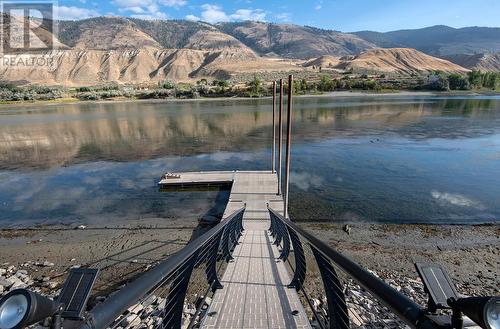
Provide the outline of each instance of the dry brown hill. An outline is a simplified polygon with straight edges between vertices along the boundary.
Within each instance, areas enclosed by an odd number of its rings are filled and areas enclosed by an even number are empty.
[[[150,36],[139,29],[131,22],[126,19],[113,19],[117,24],[109,24],[109,22],[101,20],[95,21],[84,21],[79,27],[79,32],[76,38],[72,42],[71,46],[78,49],[97,50],[108,50],[128,48],[133,48],[152,47],[161,48],[160,44]]]
[[[339,57],[330,56],[326,55],[327,56],[323,56],[306,61],[303,65],[305,67],[315,67],[330,68],[334,68],[341,64],[341,61]]]
[[[484,72],[500,72],[500,53],[496,53],[492,54],[486,54],[464,55],[466,54],[448,56],[444,58],[456,64],[472,70],[478,70]]]
[[[362,39],[355,35],[309,27],[290,24],[277,24],[246,21],[248,22],[230,23],[219,24],[219,27],[222,31],[233,36],[261,55],[278,56],[289,58],[305,59],[327,55],[340,56],[356,54],[362,51],[376,47],[375,45]]]
[[[29,66],[19,65],[15,67],[7,66],[0,66],[0,79],[4,81],[28,81],[34,84],[76,86],[84,86],[110,82],[140,84],[168,80],[181,82],[194,80],[202,78],[230,78],[233,73],[249,73],[280,70],[289,71],[296,68],[290,64],[275,62],[267,59],[242,57],[239,53],[232,51],[206,51],[187,49],[160,49],[152,47],[145,47],[140,49],[98,50],[58,50],[42,53],[38,55],[50,59],[50,65],[41,65]],[[34,55],[21,55],[3,55],[15,63]]]
[[[369,50],[353,58],[343,58],[341,63],[335,68],[356,72],[379,72],[405,74],[422,73],[434,71],[439,71],[451,73],[463,73],[469,70],[443,59],[441,59],[427,55],[414,49],[404,48],[391,48],[389,49],[377,49]]]
[[[33,48],[46,48],[48,44],[53,43],[53,47],[61,49],[68,49],[69,47],[63,43],[43,26],[40,26],[40,21],[33,17],[29,22],[30,28],[36,32],[36,38],[33,33],[30,39],[30,46]],[[10,15],[0,12],[2,25],[0,25],[0,30],[3,36],[8,36],[7,32],[13,35],[22,35],[24,28],[24,21],[22,18]],[[9,43],[9,37],[1,37],[2,44],[0,48],[0,53],[6,50],[9,52],[15,52],[18,46]]]

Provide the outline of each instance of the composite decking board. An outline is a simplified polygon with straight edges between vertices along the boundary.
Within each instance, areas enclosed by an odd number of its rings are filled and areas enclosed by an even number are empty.
[[[275,261],[279,256],[279,252],[276,246],[272,245],[272,240],[267,231],[270,225],[270,221],[267,204],[280,213],[283,213],[283,198],[277,195],[277,176],[270,171],[252,172],[216,172],[178,173],[182,178],[163,180],[159,184],[165,186],[177,184],[181,181],[184,186],[191,184],[210,183],[223,181],[232,184],[230,197],[224,213],[223,220],[246,205],[243,222],[245,230],[234,252],[234,262],[229,263],[221,279],[224,288],[216,291],[207,314],[213,315],[205,318],[201,327],[207,329],[218,328],[225,329],[248,328],[299,328],[311,328],[302,304],[295,289],[286,287],[291,280],[290,276],[283,262]],[[295,316],[291,313],[295,310],[300,312]]]

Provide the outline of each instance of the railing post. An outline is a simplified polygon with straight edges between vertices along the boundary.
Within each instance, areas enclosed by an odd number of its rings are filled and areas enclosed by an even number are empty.
[[[209,254],[207,261],[206,268],[205,273],[206,271],[207,280],[213,292],[218,289],[222,289],[223,287],[218,277],[216,265],[217,265],[218,252],[220,248],[223,232],[220,232],[213,240],[208,252]]]
[[[283,120],[282,116],[283,110],[283,92],[284,90],[283,79],[280,79],[280,86],[279,105],[278,126],[279,126],[278,131],[278,195],[282,195],[282,140]]]
[[[288,212],[289,193],[290,177],[291,152],[291,130],[292,120],[291,122],[293,103],[292,105],[293,95],[293,75],[289,75],[288,90],[287,116],[287,131],[286,150],[285,173],[285,182],[284,205],[284,217],[289,219]]]
[[[280,221],[278,221],[278,230],[281,231],[281,236],[282,248],[280,256],[278,259],[285,261],[287,260],[290,252],[290,239],[286,225]]]
[[[328,260],[311,244],[310,244],[320,272],[326,294],[328,307],[328,328],[333,329],[349,329],[349,318],[347,306],[341,283],[334,268]]]
[[[221,246],[224,259],[228,262],[234,259],[232,256],[232,251],[237,243],[240,236],[243,230],[243,226],[242,222],[244,213],[244,209],[230,220],[232,221],[228,223],[223,233],[222,238]]]
[[[177,271],[179,274],[171,284],[169,294],[167,298],[161,328],[164,329],[176,329],[181,328],[184,303],[191,275],[198,256],[199,251],[196,251]]]
[[[272,111],[273,109],[272,119],[273,123],[272,124],[273,133],[272,134],[273,138],[272,151],[272,174],[276,173],[276,99],[277,85],[276,81],[273,81],[273,98]]]
[[[293,246],[295,262],[295,267],[294,276],[291,282],[287,287],[294,288],[298,291],[301,291],[306,275],[306,262],[303,248],[299,236],[292,230],[288,228],[288,232]]]

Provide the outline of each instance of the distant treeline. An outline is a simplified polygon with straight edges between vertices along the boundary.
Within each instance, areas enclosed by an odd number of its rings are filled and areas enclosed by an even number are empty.
[[[64,88],[59,86],[49,87],[33,85],[19,86],[7,83],[0,83],[0,101],[6,102],[27,101],[47,101],[65,98],[91,101],[121,98],[140,99],[185,98],[216,97],[259,97],[271,95],[272,91],[271,84],[266,82],[256,74],[246,82],[237,83],[226,80],[217,80],[209,81],[203,78],[195,83],[177,83],[170,81],[163,81],[156,84],[147,86],[108,84],[97,86],[70,88]],[[325,92],[348,90],[361,90],[377,92],[404,90],[415,90],[446,91],[457,90],[500,91],[500,73],[474,71],[467,74],[446,74],[442,72],[433,72],[425,76],[417,75],[411,76],[389,77],[383,74],[379,75],[353,74],[336,75],[327,73],[312,77],[297,79],[294,84],[294,94],[315,94]],[[285,90],[289,89],[285,85]]]
[[[500,73],[475,71],[471,71],[467,75],[455,74],[446,75],[440,72],[433,73],[429,78],[429,83],[426,87],[431,90],[443,91],[456,90],[482,90],[480,89],[497,90],[500,86]]]

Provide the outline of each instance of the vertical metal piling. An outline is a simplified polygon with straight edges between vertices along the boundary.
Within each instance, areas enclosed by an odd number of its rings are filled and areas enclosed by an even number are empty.
[[[289,193],[290,175],[291,153],[291,128],[292,120],[291,122],[293,103],[292,105],[293,89],[293,75],[289,75],[288,90],[287,116],[287,132],[286,149],[285,172],[285,182],[284,205],[284,214],[285,218],[288,218],[288,209]]]
[[[278,126],[279,124],[278,133],[278,195],[282,195],[282,140],[283,120],[282,116],[283,110],[283,92],[284,88],[283,79],[280,79],[280,86],[279,105]]]
[[[276,81],[273,81],[273,103],[272,108],[273,112],[272,117],[273,125],[272,123],[273,134],[272,132],[273,137],[272,152],[272,174],[276,173],[276,91],[277,93],[276,86],[277,85]]]

